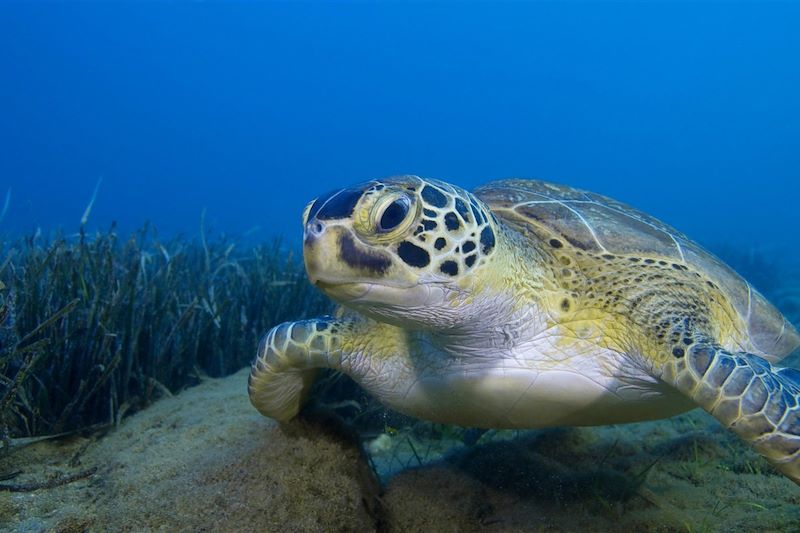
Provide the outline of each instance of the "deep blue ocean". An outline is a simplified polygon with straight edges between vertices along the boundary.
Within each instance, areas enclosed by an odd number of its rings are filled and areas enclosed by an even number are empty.
[[[502,177],[539,177],[604,193],[648,211],[709,246],[724,243],[794,256],[797,247],[800,147],[800,3],[437,3],[42,3],[25,2],[0,4],[0,206],[9,199],[0,234],[76,229],[98,181],[102,179],[87,226],[103,230],[116,220],[124,233],[149,220],[164,234],[197,234],[202,211],[213,230],[264,239],[283,234],[291,246],[301,242],[300,214],[307,201],[327,190],[374,177],[410,172],[471,187]]]

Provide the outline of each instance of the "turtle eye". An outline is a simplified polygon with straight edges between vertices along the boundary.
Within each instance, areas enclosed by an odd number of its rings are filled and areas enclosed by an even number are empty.
[[[380,217],[377,229],[378,233],[383,233],[388,232],[398,227],[405,219],[408,214],[410,205],[408,198],[404,197],[400,197],[388,205],[383,211]]]

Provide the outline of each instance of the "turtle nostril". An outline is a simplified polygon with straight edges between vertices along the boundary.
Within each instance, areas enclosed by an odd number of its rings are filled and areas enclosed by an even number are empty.
[[[325,228],[325,224],[317,219],[312,219],[306,226],[306,232],[309,236],[316,237],[320,235],[324,232]]]

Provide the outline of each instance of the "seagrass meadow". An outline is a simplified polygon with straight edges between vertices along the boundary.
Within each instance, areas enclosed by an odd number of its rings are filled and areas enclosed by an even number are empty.
[[[114,227],[102,233],[87,234],[82,227],[78,234],[45,239],[38,235],[3,241],[0,268],[0,433],[7,449],[11,439],[59,434],[117,424],[126,415],[141,409],[161,396],[170,395],[199,382],[204,376],[221,377],[248,365],[261,333],[280,321],[325,313],[331,305],[306,282],[301,260],[282,249],[280,241],[246,246],[224,236],[173,237],[163,241],[153,228],[146,226],[126,237],[121,237]]]

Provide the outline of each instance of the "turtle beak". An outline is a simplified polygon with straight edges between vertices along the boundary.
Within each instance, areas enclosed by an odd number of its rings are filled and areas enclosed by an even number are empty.
[[[392,264],[391,260],[384,252],[369,248],[354,237],[350,229],[343,224],[313,218],[306,224],[304,236],[304,261],[307,273],[312,283],[319,285],[320,281],[329,285],[335,284],[365,282],[382,279]]]
[[[340,245],[343,233],[349,233],[345,227],[353,213],[355,207],[363,193],[362,188],[352,187],[332,191],[319,197],[307,205],[303,215],[304,225],[304,260],[307,272],[312,283],[317,284],[321,279],[327,281],[353,278],[352,274],[345,272],[339,272],[342,268],[340,257]]]
[[[310,281],[330,297],[339,302],[348,302],[363,296],[369,289],[368,285],[358,282],[364,276],[342,260],[342,241],[351,238],[347,229],[337,225],[330,225],[323,221],[313,219],[306,224],[304,239],[304,264]]]

